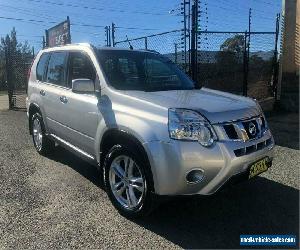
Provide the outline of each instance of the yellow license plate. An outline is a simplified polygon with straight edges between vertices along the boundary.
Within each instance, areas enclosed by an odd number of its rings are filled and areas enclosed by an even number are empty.
[[[267,158],[265,158],[257,162],[250,166],[249,179],[257,175],[259,175],[259,174],[268,170],[268,165],[269,159]]]

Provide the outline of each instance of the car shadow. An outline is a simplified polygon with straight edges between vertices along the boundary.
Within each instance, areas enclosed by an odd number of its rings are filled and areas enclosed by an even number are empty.
[[[65,165],[71,168],[90,181],[95,185],[103,189],[104,187],[100,177],[102,173],[94,166],[83,160],[77,156],[60,146],[56,146],[52,153],[47,155],[47,158]]]
[[[299,218],[299,190],[281,184],[261,177],[258,177],[248,182],[242,183],[232,188],[227,189],[212,196],[205,197],[200,196],[176,199],[163,204],[148,217],[143,219],[137,220],[135,222],[153,232],[181,247],[186,249],[201,248],[219,248],[223,249],[227,248],[240,248],[239,241],[240,234],[286,234],[299,235],[299,230],[298,226]]]
[[[270,127],[276,143],[277,145],[290,148],[299,150],[299,113],[290,113],[282,111],[273,111],[269,113],[266,113],[266,116],[269,126]]]
[[[240,248],[239,241],[240,234],[286,234],[299,235],[299,230],[298,226],[299,218],[299,190],[262,177],[257,177],[252,180],[245,182],[224,190],[214,195],[210,196],[176,197],[170,200],[162,202],[148,217],[132,220],[137,224],[181,247],[190,249],[195,248]],[[99,180],[99,172],[97,168],[87,163],[61,147],[57,147],[53,153],[49,158],[68,166],[73,169],[99,187],[103,189],[103,185]]]

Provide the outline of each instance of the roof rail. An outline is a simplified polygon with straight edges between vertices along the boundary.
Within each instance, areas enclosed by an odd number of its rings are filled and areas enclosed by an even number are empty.
[[[51,47],[46,47],[42,49],[48,49],[57,47],[72,46],[76,45],[89,47],[93,47],[94,46],[89,43],[67,43],[69,44],[64,44],[58,45]]]
[[[152,53],[160,54],[158,51],[149,49],[145,49],[145,51],[154,52]]]

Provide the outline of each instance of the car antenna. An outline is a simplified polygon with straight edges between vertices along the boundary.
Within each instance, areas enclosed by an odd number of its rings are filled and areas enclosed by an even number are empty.
[[[127,35],[126,34],[126,38],[129,45],[130,50],[133,50],[133,47],[130,42]]]

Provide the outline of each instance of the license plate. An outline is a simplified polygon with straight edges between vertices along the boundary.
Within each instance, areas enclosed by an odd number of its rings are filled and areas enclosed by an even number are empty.
[[[268,157],[265,158],[255,163],[250,166],[249,177],[249,179],[262,173],[268,170],[268,168],[270,165],[270,161]]]

